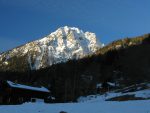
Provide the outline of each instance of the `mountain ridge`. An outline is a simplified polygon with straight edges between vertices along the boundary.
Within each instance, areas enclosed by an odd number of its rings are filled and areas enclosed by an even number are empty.
[[[26,68],[33,70],[35,70],[49,66],[56,63],[65,62],[70,59],[76,59],[81,58],[89,54],[93,53],[100,48],[104,46],[99,42],[97,41],[96,36],[94,33],[88,32],[84,32],[78,28],[65,26],[66,27],[62,27],[58,28],[55,32],[53,32],[49,35],[41,39],[36,40],[25,44],[26,45],[21,46],[17,46],[19,47],[13,49],[6,52],[3,52],[0,56],[0,60],[1,64],[0,67],[6,67],[9,71],[9,63],[13,62],[13,57],[17,57],[16,60],[20,58],[23,59],[24,64]]]

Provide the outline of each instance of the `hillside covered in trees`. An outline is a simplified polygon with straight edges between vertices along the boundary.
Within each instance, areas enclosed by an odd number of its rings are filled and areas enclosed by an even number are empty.
[[[79,60],[71,60],[65,63],[56,64],[51,66],[50,67],[35,71],[30,70],[26,71],[7,71],[3,68],[0,73],[0,80],[11,80],[16,82],[28,84],[37,86],[41,85],[45,86],[50,89],[52,94],[56,99],[57,102],[75,101],[79,96],[93,94],[97,93],[96,85],[100,83],[110,82],[118,84],[118,88],[122,88],[126,86],[144,82],[150,82],[150,33],[142,36],[133,38],[126,38],[121,40],[115,41],[102,48],[92,55],[90,55]],[[16,62],[21,63],[21,60],[16,58]]]

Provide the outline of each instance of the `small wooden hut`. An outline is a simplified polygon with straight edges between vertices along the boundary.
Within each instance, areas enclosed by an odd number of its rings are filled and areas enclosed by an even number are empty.
[[[29,102],[34,101],[35,103],[36,99],[41,99],[45,101],[46,101],[51,97],[50,92],[47,88],[43,87],[36,87],[20,84],[15,83],[11,81],[0,81],[0,104],[21,104],[25,102]]]

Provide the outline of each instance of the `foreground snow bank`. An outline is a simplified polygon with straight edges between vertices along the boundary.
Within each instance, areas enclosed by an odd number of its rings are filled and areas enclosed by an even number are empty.
[[[26,103],[22,105],[16,105],[4,106],[0,106],[0,113],[60,113],[60,111],[65,111],[68,113],[150,113],[150,100],[139,100],[137,101],[116,102],[111,102],[107,101],[101,102],[93,102],[77,103],[53,104],[35,103]]]
[[[112,92],[108,92],[102,95],[97,94],[97,95],[82,96],[79,98],[78,97],[78,102],[102,102],[109,99],[116,97],[128,95],[135,95],[135,97],[140,97],[144,99],[142,100],[147,99],[149,98],[150,100],[150,88],[148,89],[142,90],[133,92],[129,92],[125,93],[119,92],[117,93],[113,91]]]

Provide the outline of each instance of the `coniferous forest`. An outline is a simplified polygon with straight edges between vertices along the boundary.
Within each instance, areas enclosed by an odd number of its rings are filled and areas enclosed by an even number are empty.
[[[23,63],[22,60],[17,58],[13,59],[15,65],[11,65],[12,71],[7,70],[7,68],[3,67],[0,68],[0,80],[9,80],[13,81],[17,83],[22,83],[30,85],[37,86],[42,85],[50,89],[52,95],[56,98],[56,102],[60,102],[75,101],[80,96],[86,95],[93,94],[97,93],[96,85],[99,83],[103,83],[110,82],[115,83],[120,85],[116,88],[121,88],[126,86],[144,82],[150,82],[150,34],[134,38],[127,38],[113,42],[104,47],[99,50],[94,54],[90,55],[78,60],[71,60],[67,62],[53,65],[49,67],[38,70],[31,70],[26,67],[22,67],[21,63]],[[19,69],[23,69],[20,72]]]

